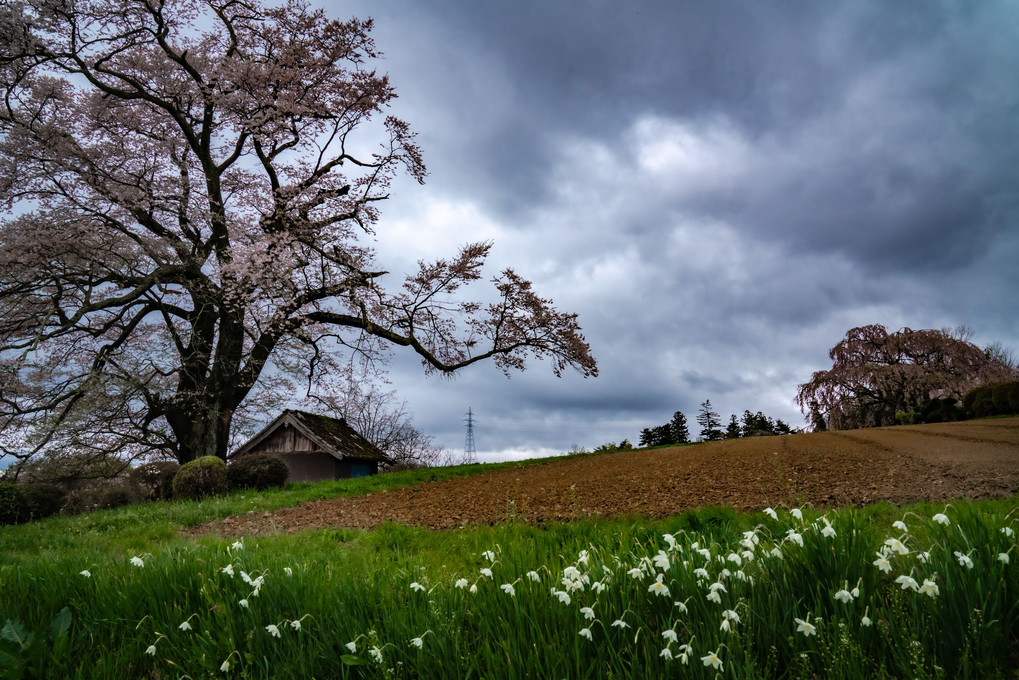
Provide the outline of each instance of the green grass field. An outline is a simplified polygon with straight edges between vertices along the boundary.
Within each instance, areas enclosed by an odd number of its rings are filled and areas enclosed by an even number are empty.
[[[217,537],[181,538],[178,529],[225,515],[484,471],[490,466],[417,471],[334,483],[295,485],[279,492],[244,492],[200,503],[156,503],[0,529],[0,678],[650,678],[1016,678],[1019,611],[1018,496],[1011,499],[897,508],[886,504],[847,510],[742,514],[725,508],[700,509],[657,522],[635,517],[536,527],[513,524],[438,532],[387,524],[373,531],[327,530],[241,540]]]

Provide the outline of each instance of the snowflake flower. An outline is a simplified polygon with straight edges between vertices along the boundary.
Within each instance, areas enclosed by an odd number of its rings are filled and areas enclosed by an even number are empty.
[[[801,510],[797,508],[793,508],[790,512],[792,516],[798,520],[802,521],[803,520],[803,516]]]
[[[672,534],[667,533],[663,535],[663,539],[667,544],[670,550],[676,550],[678,546],[678,542]]]
[[[301,621],[299,620],[294,620],[289,622],[292,629],[299,631],[302,627]]]
[[[351,653],[356,653],[357,649],[356,641],[352,641],[347,643],[345,645]]]
[[[500,587],[504,592],[512,597],[515,596],[515,590],[513,584],[509,583],[503,583]]]
[[[481,575],[486,577],[490,579],[493,579],[493,573],[491,569],[489,568],[482,568],[479,570]]]
[[[244,546],[242,540],[237,540],[231,545],[231,549],[234,550],[243,550]]]
[[[1011,527],[1007,526],[1003,527],[1002,527],[1000,531],[1008,537],[1010,538],[1014,536],[1014,531]]]
[[[661,636],[670,643],[674,643],[678,642],[678,634],[672,629],[667,629],[661,632]]]
[[[776,511],[772,508],[771,507],[767,507],[762,511],[766,514],[770,516],[773,520],[777,520],[778,518]]]
[[[617,627],[623,629],[628,628],[630,625],[621,619],[617,619],[611,623],[611,627]]]
[[[584,637],[589,640],[593,640],[593,636],[590,628],[585,627],[581,629],[578,633],[581,637]]]
[[[670,560],[666,552],[660,550],[655,556],[653,561],[656,567],[664,571],[668,570],[670,566]]]
[[[706,597],[707,600],[712,601],[718,604],[721,604],[721,597],[717,591],[710,591]]]
[[[701,657],[701,661],[705,667],[710,666],[720,671],[723,670],[723,664],[716,651],[712,651],[705,656]]]
[[[725,610],[723,613],[723,618],[734,623],[740,623],[740,618],[737,612],[733,610]]]
[[[719,581],[714,583],[709,586],[709,591],[714,592],[718,591],[727,592],[726,588],[725,588],[724,584]]]
[[[455,587],[459,589],[464,589],[469,585],[469,581],[464,578],[459,578],[454,584]]]
[[[861,625],[864,627],[870,627],[872,624],[872,622],[868,615],[865,614],[862,618],[861,621]]]
[[[904,533],[908,533],[908,529],[906,524],[902,520],[898,520],[893,522],[892,526],[897,529]]]
[[[662,657],[667,660],[671,660],[674,658],[671,650],[667,647],[662,649],[660,653],[660,657]]]
[[[226,574],[231,577],[235,576],[234,568],[232,564],[228,564],[228,565],[220,569],[221,572]]]
[[[808,616],[808,620],[804,620],[799,618],[793,618],[797,625],[796,632],[801,632],[805,637],[809,637],[811,635],[816,635],[816,627],[809,622],[809,614]]]
[[[569,605],[571,601],[569,594],[563,591],[552,589],[552,594],[558,598],[560,602],[566,605]]]
[[[597,581],[591,584],[591,589],[597,594],[601,594],[607,587],[602,581]]]
[[[247,599],[241,599],[238,603],[241,607],[245,608],[249,608],[249,603]]]
[[[383,663],[383,658],[382,651],[377,645],[369,648],[369,655],[379,664]]]
[[[134,566],[141,568],[145,566],[144,561],[139,556],[135,556],[130,559],[130,563]]]
[[[834,599],[843,603],[846,604],[850,603],[853,599],[853,595],[847,590],[843,589],[838,591],[834,595]]]
[[[412,582],[409,587],[413,590],[418,592],[426,590],[425,586],[424,586],[417,582]]]
[[[591,620],[595,620],[595,615],[594,611],[592,607],[585,606],[580,608],[580,612],[586,619]]]
[[[482,556],[491,562],[494,563],[496,559],[495,553],[491,550],[487,550],[482,553]]]
[[[655,582],[648,587],[648,591],[656,595],[661,596],[668,597],[670,593],[668,587],[664,585],[663,581],[664,575],[659,574]]]
[[[688,609],[686,604],[684,603],[686,602],[680,602],[678,601],[674,603],[674,606],[679,609],[683,614],[688,613]]]
[[[951,523],[949,519],[944,513],[936,513],[932,518],[932,520],[943,525],[947,526]]]
[[[416,637],[409,640],[409,644],[419,649],[423,648],[423,637]]]
[[[892,569],[892,566],[886,555],[882,553],[877,553],[878,559],[873,562],[873,565],[880,569],[883,573],[890,573]]]
[[[894,538],[890,538],[885,541],[885,545],[891,550],[900,555],[907,555],[911,551],[898,539]]]
[[[960,565],[968,569],[972,569],[974,566],[972,559],[967,555],[963,554],[956,550],[954,553]]]
[[[91,573],[90,571],[86,569],[87,570],[82,570],[79,574],[84,577],[89,578],[91,577]]]
[[[188,631],[192,630],[192,627],[188,620],[187,620],[179,624],[178,628],[182,631]]]
[[[151,656],[155,656],[157,652],[156,647],[154,644],[148,647],[145,651],[145,653]]]
[[[221,664],[220,668],[221,672],[225,672],[223,673],[229,672],[230,666],[229,659],[227,659]]]
[[[280,638],[281,636],[279,628],[274,624],[270,624],[265,627],[265,629],[272,637]]]
[[[639,568],[633,568],[625,572],[631,577],[636,580],[643,578],[644,572]]]
[[[804,545],[802,535],[794,530],[795,529],[790,529],[787,533],[787,540],[795,543],[801,547]]]
[[[694,575],[700,579],[709,579],[709,573],[706,569],[702,568],[696,568],[694,571]]]
[[[537,572],[532,570],[532,571],[527,572],[526,576],[531,580],[531,581],[536,582],[540,580],[540,576]]]
[[[902,590],[911,589],[915,591],[919,590],[917,581],[908,575],[900,575],[895,580],[896,583],[900,584]]]
[[[919,588],[919,592],[933,598],[939,595],[939,588],[933,580],[929,579],[924,579],[923,585]]]
[[[738,566],[742,566],[742,558],[737,554],[732,552],[725,558],[730,562]]]
[[[478,592],[478,589],[477,584],[472,584],[469,589],[470,594],[474,594]]]
[[[821,533],[823,537],[828,538],[833,538],[836,536],[836,532],[830,524],[826,524],[824,528],[822,528]]]
[[[1003,552],[998,554],[997,558],[1001,563],[1006,565],[1010,563],[1010,558],[1008,553]]]

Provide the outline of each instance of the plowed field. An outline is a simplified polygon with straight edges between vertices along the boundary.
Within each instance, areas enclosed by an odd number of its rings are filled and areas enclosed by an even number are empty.
[[[220,520],[199,530],[242,536],[325,527],[372,527],[387,520],[437,529],[512,520],[530,523],[570,520],[590,516],[640,515],[659,518],[698,506],[725,505],[744,510],[809,503],[816,507],[860,505],[882,500],[898,503],[926,500],[1004,496],[1019,492],[1019,418],[755,438],[656,450],[576,457],[465,478],[423,484],[359,497],[323,500],[273,512],[252,513]]]

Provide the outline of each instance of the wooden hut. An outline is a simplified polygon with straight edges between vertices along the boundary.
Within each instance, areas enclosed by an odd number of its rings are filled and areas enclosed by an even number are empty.
[[[379,473],[379,464],[392,462],[383,452],[348,425],[345,420],[294,410],[286,410],[250,440],[234,452],[233,457],[255,453],[275,455],[282,459],[290,470],[290,481],[316,481],[368,476]]]

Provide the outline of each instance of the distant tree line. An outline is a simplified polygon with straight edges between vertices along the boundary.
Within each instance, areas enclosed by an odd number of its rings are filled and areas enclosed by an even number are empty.
[[[701,403],[695,422],[700,426],[699,439],[703,441],[715,441],[745,437],[790,434],[793,429],[779,418],[774,420],[759,411],[755,413],[745,410],[741,420],[735,414],[731,416],[727,427],[723,430],[719,414],[713,408],[709,399]],[[639,444],[643,447],[675,445],[689,443],[691,439],[685,415],[677,410],[669,422],[655,427],[644,428],[640,434]]]

